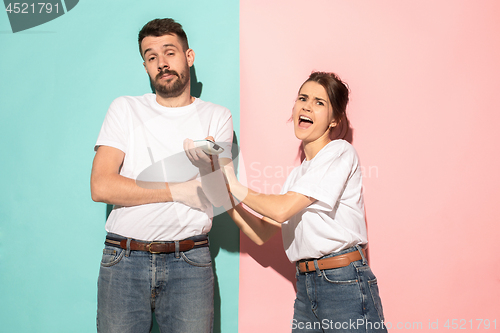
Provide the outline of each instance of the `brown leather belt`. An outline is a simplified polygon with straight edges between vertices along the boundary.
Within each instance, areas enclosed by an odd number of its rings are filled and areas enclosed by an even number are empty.
[[[331,269],[343,267],[348,266],[352,262],[357,261],[362,259],[361,255],[359,251],[351,252],[336,256],[317,260],[318,268],[321,270]],[[308,260],[299,261],[298,264],[299,271],[302,273],[314,271],[316,270],[314,263],[314,259]],[[364,255],[365,255],[364,250],[362,250]]]
[[[131,240],[130,243],[130,250],[135,251],[142,251],[149,252],[153,254],[172,253],[176,251],[175,246],[175,242],[155,242],[157,241],[149,242],[145,242],[141,241]],[[183,252],[188,251],[194,248],[205,247],[209,246],[209,242],[208,238],[195,240],[190,240],[190,239],[179,241],[179,247],[178,251]],[[117,240],[106,237],[105,244],[110,246],[119,247],[123,249],[127,249],[127,239]]]

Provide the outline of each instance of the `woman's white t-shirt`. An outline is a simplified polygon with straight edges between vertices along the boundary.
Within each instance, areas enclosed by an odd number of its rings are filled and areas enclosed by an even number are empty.
[[[367,243],[367,238],[362,190],[362,176],[356,151],[349,143],[343,140],[334,140],[329,143],[311,160],[304,160],[302,164],[293,170],[286,180],[282,190],[282,194],[292,191],[316,199],[314,203],[295,215],[282,225],[282,234],[285,251],[290,261],[318,258],[331,253],[340,251],[356,245],[363,245]]]

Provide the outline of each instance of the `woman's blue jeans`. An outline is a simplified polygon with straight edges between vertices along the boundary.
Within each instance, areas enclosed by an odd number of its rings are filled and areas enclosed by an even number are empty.
[[[352,263],[345,267],[301,273],[297,271],[297,294],[294,306],[294,317],[291,323],[292,333],[333,332],[387,332],[384,322],[383,312],[376,278],[367,264],[365,257],[361,254],[363,259]],[[324,258],[360,250],[358,246],[326,256]]]
[[[192,333],[203,332],[212,332],[213,312],[214,279],[209,247],[196,248],[185,252],[162,254],[156,254],[140,251],[131,251],[106,245],[103,253],[98,282],[98,296],[97,329],[99,333],[149,333],[152,327],[152,313],[154,312],[161,332],[188,332]]]

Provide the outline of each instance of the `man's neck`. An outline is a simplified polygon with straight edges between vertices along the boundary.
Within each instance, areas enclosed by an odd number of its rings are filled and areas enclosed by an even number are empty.
[[[189,105],[194,102],[195,99],[196,98],[190,95],[190,90],[188,89],[187,91],[183,92],[180,96],[174,97],[169,97],[165,98],[158,94],[156,94],[156,99],[157,103],[163,106],[168,107],[181,107]]]

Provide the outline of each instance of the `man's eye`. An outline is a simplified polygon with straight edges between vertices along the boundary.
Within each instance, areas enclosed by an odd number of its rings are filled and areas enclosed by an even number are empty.
[[[155,57],[152,57],[147,60],[150,61],[151,61],[155,59]]]
[[[306,100],[305,97],[299,97],[299,99],[298,97],[299,101],[305,101]]]

